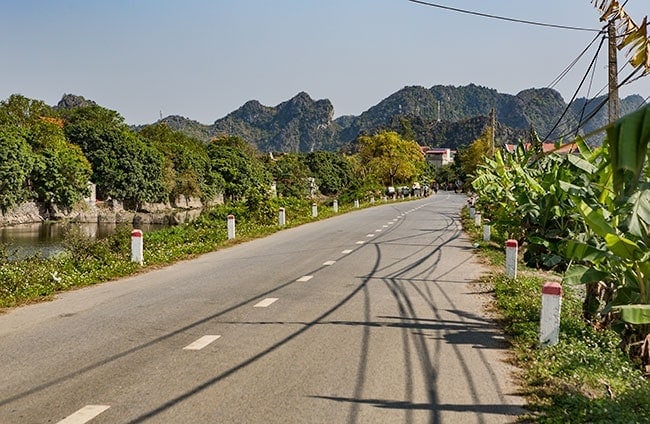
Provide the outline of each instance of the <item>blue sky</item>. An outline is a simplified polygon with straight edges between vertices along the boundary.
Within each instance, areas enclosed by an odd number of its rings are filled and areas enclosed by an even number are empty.
[[[64,93],[79,94],[121,113],[130,124],[152,123],[162,115],[181,115],[209,124],[253,99],[271,107],[304,90],[315,99],[330,98],[338,115],[359,114],[406,85],[464,85],[472,83],[512,94],[531,87],[546,87],[586,47],[596,34],[509,23],[445,11],[400,0],[34,0],[0,0],[0,58],[0,100],[17,93],[55,105]],[[589,0],[431,0],[441,4],[493,14],[564,25],[600,28],[599,15]],[[557,87],[567,101],[571,97],[595,52],[594,48]],[[622,89],[622,95],[634,93],[650,97],[650,75]],[[629,0],[627,10],[639,23],[648,12],[647,0]],[[592,94],[606,85],[605,50],[596,68]]]

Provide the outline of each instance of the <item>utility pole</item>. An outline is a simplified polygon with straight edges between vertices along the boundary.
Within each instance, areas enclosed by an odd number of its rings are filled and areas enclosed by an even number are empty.
[[[609,53],[608,57],[609,93],[608,107],[610,124],[616,121],[620,116],[620,103],[618,87],[617,46],[615,16],[608,21],[608,37]]]
[[[495,151],[495,144],[496,122],[496,116],[495,109],[491,108],[490,114],[491,128],[490,152],[491,156],[493,156]]]

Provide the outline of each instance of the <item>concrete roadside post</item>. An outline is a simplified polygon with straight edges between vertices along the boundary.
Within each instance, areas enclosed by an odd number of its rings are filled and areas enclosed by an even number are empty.
[[[354,208],[358,208],[360,207],[359,204],[359,200],[355,200],[354,203]]]
[[[313,203],[312,206],[312,217],[316,218],[318,215],[318,208],[317,203]]]
[[[338,200],[335,199],[333,202],[333,211],[334,213],[338,213]]]
[[[388,201],[387,196],[384,196],[382,197],[383,203],[387,203]]]
[[[375,199],[374,196],[370,198],[370,203],[373,204],[375,203]]]
[[[516,278],[517,274],[517,264],[518,248],[518,244],[517,240],[510,239],[506,241],[506,276],[510,278]]]
[[[228,239],[234,239],[235,237],[235,219],[234,215],[230,214],[229,214],[227,218],[227,225]]]
[[[469,206],[469,215],[470,219],[475,219],[475,213],[476,215],[475,208],[473,206]]]
[[[477,212],[479,211],[475,212],[475,216],[474,221],[475,219],[475,226],[480,228],[482,220],[482,216],[481,212]]]
[[[131,233],[131,262],[136,262],[142,265],[143,263],[143,234],[142,230],[138,229],[134,229]]]
[[[489,223],[485,223],[483,226],[483,240],[486,241],[490,241],[491,237],[491,226]]]
[[[542,304],[540,320],[540,327],[539,340],[540,346],[550,346],[558,343],[559,337],[562,294],[562,288],[560,284],[556,282],[546,282],[542,289]]]
[[[282,207],[280,208],[279,209],[279,226],[281,226],[281,227],[286,225],[286,218],[285,209],[286,208]]]

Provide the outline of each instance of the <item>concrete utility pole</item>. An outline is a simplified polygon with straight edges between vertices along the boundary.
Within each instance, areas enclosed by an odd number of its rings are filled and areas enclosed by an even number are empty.
[[[609,99],[608,103],[609,119],[609,123],[612,123],[620,117],[620,103],[618,87],[618,77],[617,54],[616,25],[615,23],[616,17],[610,19],[608,25],[609,64],[608,68],[609,80]]]
[[[491,152],[490,150],[491,155],[494,155],[495,149],[495,144],[496,122],[496,113],[494,108],[492,108],[490,112],[491,128],[491,142],[490,146]]]

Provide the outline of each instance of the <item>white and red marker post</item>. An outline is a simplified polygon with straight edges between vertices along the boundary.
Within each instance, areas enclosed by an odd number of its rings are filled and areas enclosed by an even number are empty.
[[[131,262],[136,262],[142,265],[143,263],[143,234],[142,230],[138,229],[134,229],[131,233]]]
[[[559,340],[560,322],[562,296],[563,292],[560,284],[556,282],[546,282],[542,289],[542,303],[540,319],[540,325],[539,342],[541,346],[548,346],[557,344]]]
[[[517,266],[518,248],[518,244],[517,240],[510,239],[506,241],[506,265],[505,263],[506,271],[506,276],[510,278],[516,278],[517,274]]]
[[[286,208],[282,207],[280,208],[279,209],[279,222],[278,222],[281,227],[286,225],[286,216],[285,209]]]
[[[339,208],[338,205],[338,200],[335,199],[333,202],[333,211],[334,213],[338,213]]]
[[[316,218],[318,215],[318,207],[317,203],[313,203],[312,206],[312,217]]]

